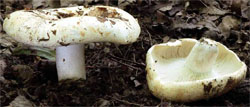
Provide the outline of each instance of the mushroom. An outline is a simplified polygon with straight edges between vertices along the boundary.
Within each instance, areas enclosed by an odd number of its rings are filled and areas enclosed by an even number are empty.
[[[207,99],[212,97],[221,95],[227,92],[244,80],[246,75],[246,67],[245,63],[240,60],[237,55],[222,44],[209,39],[204,38],[198,41],[194,39],[183,39],[172,42],[164,43],[153,46],[148,50],[146,60],[147,80],[150,91],[157,97],[161,99],[166,100],[178,102],[189,102],[203,99]]]
[[[140,27],[136,19],[128,13],[118,8],[106,6],[95,6],[87,8],[81,6],[76,7],[62,8],[55,9],[35,10],[25,10],[17,11],[12,13],[6,17],[3,24],[3,28],[7,34],[16,40],[26,45],[56,49],[56,62],[58,77],[59,80],[68,79],[77,79],[81,78],[86,79],[85,63],[84,52],[84,44],[94,42],[110,42],[118,44],[128,44],[136,41],[140,33]]]

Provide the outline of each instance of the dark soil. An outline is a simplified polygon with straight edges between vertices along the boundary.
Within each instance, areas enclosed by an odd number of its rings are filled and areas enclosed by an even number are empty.
[[[68,80],[57,82],[57,76],[55,62],[36,55],[18,55],[1,53],[0,60],[4,61],[7,65],[3,72],[3,76],[6,80],[0,81],[0,98],[1,106],[8,106],[18,95],[22,95],[38,106],[114,106],[202,106],[250,106],[250,79],[249,75],[250,55],[250,23],[249,18],[244,16],[245,13],[237,13],[238,6],[210,0],[217,3],[217,5],[199,1],[191,0],[189,6],[185,8],[185,2],[163,2],[145,1],[132,3],[124,9],[138,19],[141,26],[141,33],[139,38],[135,43],[127,45],[118,45],[107,43],[94,43],[93,46],[87,45],[85,51],[87,71],[87,80]],[[241,60],[245,62],[248,68],[246,79],[237,87],[225,94],[214,98],[188,103],[182,103],[163,101],[158,99],[152,95],[147,86],[145,66],[146,68],[145,60],[147,51],[152,45],[183,38],[192,38],[199,39],[202,37],[210,38],[222,43],[235,52],[239,56]],[[28,2],[16,2],[13,4],[8,4],[1,2],[1,17],[4,19],[8,13],[21,9],[26,8]],[[226,32],[219,29],[219,26],[225,16],[233,17],[239,20],[240,24]],[[201,13],[201,9],[210,8],[212,5],[226,13],[220,15],[218,11],[212,14]],[[172,5],[171,9],[165,10],[160,10],[163,6]],[[11,48],[4,46],[0,43],[0,50]],[[111,0],[109,5],[115,6],[115,2]],[[10,5],[10,10],[5,7]],[[97,2],[100,4],[106,4],[103,2]],[[95,5],[95,2],[90,5]]]

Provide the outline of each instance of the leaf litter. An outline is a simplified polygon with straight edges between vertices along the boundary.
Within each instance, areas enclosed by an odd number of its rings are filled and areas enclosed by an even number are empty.
[[[227,0],[223,1],[213,0],[175,0],[163,1],[141,0],[136,1],[132,0],[119,0],[119,2],[111,0],[101,1],[103,0],[90,0],[86,1],[82,0],[76,1],[72,0],[60,3],[56,0],[53,2],[48,2],[45,0],[18,0],[3,0],[0,5],[2,9],[0,19],[1,23],[0,50],[1,55],[0,58],[0,73],[3,78],[0,82],[1,87],[0,89],[1,93],[0,96],[1,106],[15,105],[58,106],[145,106],[191,106],[195,105],[202,106],[249,106],[249,94],[250,90],[249,86],[250,46],[250,30],[249,11],[250,2],[247,0],[242,0],[241,4],[236,0]],[[87,80],[67,80],[60,82],[57,81],[56,67],[55,62],[55,51],[41,48],[36,48],[20,45],[10,38],[7,38],[5,33],[2,29],[3,19],[11,12],[22,9],[39,9],[57,7],[63,7],[79,5],[96,5],[98,4],[121,7],[138,19],[142,29],[140,37],[135,43],[128,45],[118,45],[107,43],[91,43],[85,46],[86,54]],[[174,41],[181,38],[194,38],[198,39],[202,37],[208,37],[224,44],[235,52],[236,52],[240,59],[246,63],[248,68],[246,79],[236,88],[224,95],[207,100],[203,100],[189,103],[183,103],[171,102],[157,99],[152,95],[147,86],[145,67],[145,57],[147,51],[152,45],[170,41]]]

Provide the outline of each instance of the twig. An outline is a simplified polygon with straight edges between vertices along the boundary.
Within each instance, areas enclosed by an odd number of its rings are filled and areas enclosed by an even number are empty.
[[[110,59],[121,64],[129,67],[133,69],[140,70],[140,68],[135,67],[131,65],[118,61],[113,58]]]
[[[200,1],[206,8],[210,8],[201,0]]]
[[[93,62],[94,63],[97,59],[97,58],[100,54],[102,51],[103,50],[99,50],[97,54],[92,55],[92,57],[91,57],[86,61],[89,61],[85,63]]]
[[[125,53],[124,58],[126,57],[132,46],[132,45],[131,43]]]
[[[141,46],[144,51],[145,49],[143,45],[145,44],[142,42],[144,42],[142,38],[141,42]]]
[[[110,78],[111,84],[112,88],[113,86],[113,80],[111,75],[109,71],[108,73]]]
[[[116,66],[116,67],[103,66],[98,66],[94,65],[96,66],[87,66],[85,67],[91,69],[100,68],[104,68],[113,69],[120,68]]]
[[[140,63],[133,61],[121,58],[118,57],[111,54],[109,54],[111,57],[121,60],[132,63],[143,66],[145,66],[145,64]]]
[[[119,52],[122,56],[124,56],[120,49],[119,48],[117,44],[115,44],[115,47]]]
[[[152,47],[152,40],[150,32],[146,29],[146,33],[147,32],[149,36],[150,44]]]
[[[123,103],[126,104],[137,106],[144,106],[141,104],[133,103],[125,100],[121,100],[117,98],[113,97],[110,97],[115,100]]]

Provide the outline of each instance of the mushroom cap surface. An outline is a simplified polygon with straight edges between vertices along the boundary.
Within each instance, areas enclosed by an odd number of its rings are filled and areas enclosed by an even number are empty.
[[[22,43],[34,46],[47,47],[66,46],[70,44],[75,44],[95,42],[111,42],[121,44],[128,44],[134,42],[138,37],[140,33],[140,27],[136,19],[128,13],[118,8],[106,6],[95,6],[88,8],[83,7],[85,6],[79,6],[75,7],[61,8],[56,9],[34,10],[22,10],[14,12],[5,18],[3,25],[5,32],[16,40]]]
[[[147,67],[146,65],[147,75],[147,80],[150,91],[157,97],[161,99],[172,101],[181,102],[189,102],[198,100],[203,99],[207,99],[212,97],[221,95],[227,92],[238,84],[245,78],[247,69],[245,63],[241,61],[235,53],[220,43],[216,42],[218,49],[218,55],[216,59],[215,63],[212,68],[212,72],[207,72],[201,73],[193,72],[187,69],[183,66],[187,57],[194,46],[198,41],[194,39],[183,39],[173,42],[164,43],[155,45],[150,48],[147,53],[146,59]]]

